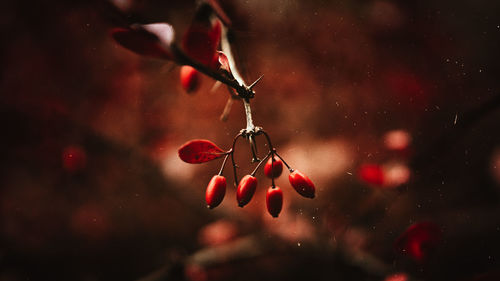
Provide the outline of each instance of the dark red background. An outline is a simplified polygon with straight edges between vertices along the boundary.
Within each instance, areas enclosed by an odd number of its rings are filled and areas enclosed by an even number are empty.
[[[381,280],[390,272],[404,272],[422,280],[471,280],[491,277],[500,257],[500,136],[499,132],[500,78],[500,5],[494,1],[222,1],[221,4],[233,21],[240,68],[249,82],[264,74],[252,103],[254,121],[268,131],[280,153],[292,166],[308,174],[318,188],[315,200],[301,198],[289,187],[286,174],[276,181],[284,191],[285,205],[279,219],[272,219],[265,211],[264,193],[270,183],[260,172],[256,198],[243,209],[237,208],[230,169],[225,171],[229,184],[225,201],[215,211],[204,208],[204,187],[219,168],[219,160],[198,166],[184,163],[177,158],[177,148],[191,138],[210,139],[226,150],[244,124],[243,106],[236,102],[226,122],[218,121],[228,95],[223,88],[210,93],[213,81],[204,76],[202,88],[194,96],[184,93],[178,80],[179,68],[171,63],[139,57],[115,44],[108,32],[120,22],[106,1],[6,1],[0,10],[1,47],[0,106],[0,179],[0,280],[134,280],[147,276],[153,280]],[[159,21],[170,22],[181,37],[196,9],[193,1],[125,1],[130,20],[147,23]],[[432,221],[442,230],[442,239],[425,262],[417,262],[395,250],[393,243],[404,230],[417,221]],[[401,186],[384,189],[364,183],[357,175],[359,166],[366,163],[386,164],[399,163],[410,168],[411,178]],[[383,135],[394,129],[405,130],[412,138],[409,149],[398,153],[384,148]],[[247,145],[241,143],[237,157],[243,173],[252,169]],[[205,259],[195,255],[207,249],[215,250]],[[236,252],[224,257],[224,244]],[[389,271],[371,270],[367,263]]]

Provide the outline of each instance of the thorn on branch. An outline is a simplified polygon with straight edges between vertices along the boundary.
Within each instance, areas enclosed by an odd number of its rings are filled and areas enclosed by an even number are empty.
[[[248,87],[251,91],[252,89],[264,76],[265,75],[263,75],[262,75]]]

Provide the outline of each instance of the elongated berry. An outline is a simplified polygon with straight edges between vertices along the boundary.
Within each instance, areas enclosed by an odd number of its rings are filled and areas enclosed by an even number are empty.
[[[313,183],[308,177],[297,170],[296,170],[291,173],[290,172],[289,179],[290,183],[295,190],[301,195],[304,197],[309,198],[314,198],[315,196],[315,187]]]
[[[272,178],[276,178],[280,176],[282,172],[283,168],[283,162],[279,159],[274,158],[274,163],[271,162],[273,162],[272,158],[269,158],[264,168],[264,173],[267,177]]]
[[[201,78],[200,74],[197,70],[190,66],[185,65],[181,67],[180,74],[181,85],[186,92],[189,93],[196,91],[199,87],[200,86]]]
[[[268,212],[274,217],[278,217],[279,213],[281,212],[283,201],[283,194],[280,188],[278,187],[270,187],[267,192],[266,197],[266,204]]]
[[[206,192],[206,199],[207,207],[211,209],[212,209],[218,206],[222,201],[225,195],[226,187],[226,181],[225,177],[218,175],[214,175],[216,176],[213,176],[207,187]]]
[[[247,175],[243,177],[239,183],[236,194],[239,207],[242,207],[249,203],[251,199],[255,192],[257,185],[257,181],[256,177],[249,175]]]

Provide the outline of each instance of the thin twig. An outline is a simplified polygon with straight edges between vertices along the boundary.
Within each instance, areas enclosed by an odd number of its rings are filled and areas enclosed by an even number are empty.
[[[227,121],[228,117],[229,114],[231,109],[234,102],[234,98],[233,97],[229,97],[227,101],[223,111],[220,117],[220,120],[223,121]]]
[[[224,76],[213,70],[201,63],[197,62],[192,59],[181,50],[174,44],[171,46],[172,52],[177,59],[178,63],[182,65],[189,65],[208,76],[229,86],[235,89],[238,93],[241,91],[246,91],[246,88],[238,83],[236,80],[232,80]]]

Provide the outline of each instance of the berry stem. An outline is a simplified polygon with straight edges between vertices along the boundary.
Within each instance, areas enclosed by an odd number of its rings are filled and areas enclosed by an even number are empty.
[[[276,152],[272,144],[271,140],[269,136],[264,130],[260,129],[258,132],[258,134],[264,134],[265,137],[268,143],[270,151],[273,151],[273,153],[277,153]]]
[[[278,156],[285,165],[289,170],[291,172],[295,171],[294,170],[294,169],[290,167],[282,157],[275,151],[275,155]]]
[[[287,168],[291,169],[290,168],[282,158],[277,154],[276,150],[273,146],[270,138],[268,134],[263,130],[259,128],[259,129],[256,134],[263,134],[265,137],[268,143],[270,150],[271,161],[271,167],[274,167],[274,155],[276,155],[284,162],[287,167]],[[272,188],[275,188],[274,173],[271,178],[272,184]]]
[[[271,151],[271,172],[272,176],[271,178],[273,190],[275,188],[275,184],[274,179],[275,179],[274,170],[274,164],[275,160],[274,159],[275,150],[273,147]]]
[[[260,161],[258,158],[257,152],[257,148],[254,134],[249,134],[248,137],[249,142],[252,154],[252,163],[255,163]]]
[[[222,165],[218,174],[220,176],[221,176],[225,166],[228,158],[231,153],[232,156],[232,150],[228,152],[225,157],[223,161]]]
[[[233,168],[234,178],[234,183],[235,187],[236,187],[239,181],[238,182],[237,173],[237,166],[234,159],[234,151],[235,145],[239,137],[240,137],[244,134],[241,132],[237,135],[236,135],[233,141],[232,147],[230,151],[231,159]]]
[[[255,176],[256,173],[262,164],[264,162],[271,156],[272,152],[273,151],[269,151],[269,152],[258,164],[253,171],[252,170],[251,176]]]

